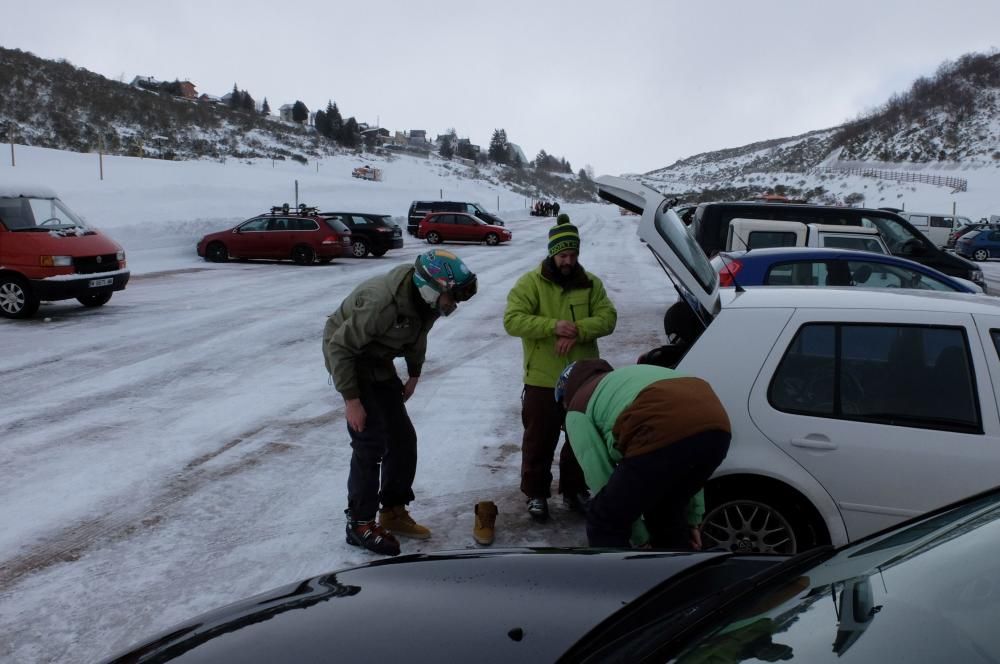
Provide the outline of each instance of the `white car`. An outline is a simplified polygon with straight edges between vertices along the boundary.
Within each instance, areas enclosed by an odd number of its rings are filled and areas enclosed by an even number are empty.
[[[601,198],[643,212],[639,233],[670,275],[684,303],[690,306],[704,330],[683,344],[677,369],[709,381],[732,418],[733,438],[729,454],[706,487],[705,541],[738,550],[791,553],[826,543],[840,545],[926,511],[999,484],[1000,475],[1000,300],[991,296],[932,292],[768,287],[720,290],[716,271],[658,192],[622,178],[597,178]]]

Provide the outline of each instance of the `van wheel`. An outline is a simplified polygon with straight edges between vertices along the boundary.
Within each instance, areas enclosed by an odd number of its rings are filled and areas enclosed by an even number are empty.
[[[427,234],[427,242],[431,244],[438,244],[442,241],[440,236],[437,232],[433,232],[433,231]]]
[[[364,240],[355,240],[352,244],[352,253],[354,257],[359,258],[363,258],[367,255],[368,251],[368,247]]]
[[[29,318],[36,312],[40,304],[40,300],[33,294],[30,287],[26,281],[20,277],[11,275],[0,276],[0,316],[17,319]]]
[[[975,261],[982,262],[988,260],[989,254],[987,250],[983,249],[979,249],[974,252],[972,256]]]
[[[485,238],[485,242],[487,245],[494,246],[499,243],[499,237],[494,233],[489,233]]]
[[[706,491],[706,512],[702,529],[703,549],[718,547],[736,552],[795,554],[824,543],[825,539],[795,497],[778,492],[753,491],[744,486],[736,485]]]
[[[228,262],[229,258],[228,250],[224,244],[220,242],[213,242],[206,247],[205,259],[206,261],[222,263],[223,262]]]
[[[371,252],[373,256],[378,257],[384,256],[387,251],[387,249],[373,249]]]
[[[315,254],[311,247],[304,245],[299,245],[294,247],[291,254],[291,258],[297,265],[310,265],[315,259]]]
[[[107,292],[101,294],[87,295],[76,298],[81,304],[87,307],[100,307],[107,303],[111,299],[113,292]]]

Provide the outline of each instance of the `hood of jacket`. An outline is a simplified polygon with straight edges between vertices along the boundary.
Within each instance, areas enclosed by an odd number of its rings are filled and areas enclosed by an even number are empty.
[[[564,395],[564,402],[568,410],[585,412],[590,398],[601,379],[614,369],[607,361],[598,358],[582,360],[576,362],[567,380]]]

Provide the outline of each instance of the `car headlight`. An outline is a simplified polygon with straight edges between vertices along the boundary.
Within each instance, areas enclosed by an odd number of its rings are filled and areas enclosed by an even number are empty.
[[[118,250],[116,254],[116,260],[120,262],[125,260],[126,258],[124,250]]]
[[[72,266],[72,256],[56,256],[42,255],[40,258],[40,265],[46,267],[65,267]]]
[[[971,272],[971,279],[974,283],[981,284],[985,283],[984,274],[982,270],[975,270]]]

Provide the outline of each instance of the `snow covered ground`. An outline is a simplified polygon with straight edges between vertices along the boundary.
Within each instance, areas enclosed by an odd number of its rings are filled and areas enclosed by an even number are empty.
[[[519,490],[521,343],[503,332],[501,318],[507,292],[516,278],[542,260],[551,219],[529,217],[524,198],[411,158],[376,164],[386,172],[381,184],[349,178],[356,160],[343,157],[316,164],[173,162],[106,157],[104,181],[98,179],[97,156],[17,147],[17,167],[0,166],[0,179],[42,182],[56,189],[70,206],[125,245],[133,278],[128,287],[100,309],[85,309],[73,301],[44,305],[33,321],[0,321],[0,608],[0,662],[92,662],[187,617],[281,584],[375,559],[343,542],[349,444],[341,400],[328,383],[320,351],[322,324],[357,282],[411,260],[428,246],[406,235],[406,246],[379,259],[338,259],[329,265],[304,267],[275,262],[208,264],[197,258],[193,246],[203,232],[221,229],[276,204],[294,201],[294,181],[299,180],[300,200],[323,207],[375,211],[403,218],[411,199],[439,197],[477,200],[506,217],[515,239],[505,246],[450,245],[479,276],[480,293],[433,329],[424,374],[408,407],[418,433],[420,456],[412,513],[435,532],[428,542],[403,541],[404,553],[472,547],[473,503],[490,498],[500,506],[496,546],[585,545],[582,520],[553,500],[553,521],[543,526],[529,522]],[[583,237],[582,264],[602,278],[619,311],[618,329],[600,345],[613,365],[632,363],[640,352],[662,342],[662,314],[675,295],[666,278],[635,233],[636,216],[619,216],[616,206],[565,205]],[[1000,278],[1000,263],[986,266],[992,278]]]
[[[500,506],[496,546],[585,545],[582,520],[554,500],[551,524],[531,524],[519,493],[521,342],[504,334],[501,321],[506,295],[516,278],[544,257],[550,220],[529,217],[520,197],[467,180],[428,174],[427,165],[401,160],[386,165],[383,184],[353,180],[346,160],[335,176],[256,165],[107,160],[104,182],[79,164],[97,157],[18,147],[17,166],[1,172],[50,184],[74,208],[125,246],[132,275],[131,284],[100,309],[84,309],[74,301],[46,304],[32,321],[0,320],[0,416],[2,420],[0,478],[0,661],[7,662],[91,662],[191,615],[287,582],[375,559],[343,542],[349,447],[341,399],[329,384],[319,348],[323,323],[357,282],[414,258],[429,246],[406,235],[406,246],[379,259],[338,259],[329,265],[305,267],[275,262],[207,264],[194,254],[197,237],[285,201],[293,176],[300,180],[300,200],[325,207],[354,208],[403,215],[413,198],[444,196],[500,203],[515,239],[504,246],[450,245],[479,276],[480,293],[433,329],[424,376],[408,406],[419,436],[420,457],[412,513],[435,531],[427,543],[403,542],[404,552],[472,547],[473,503],[490,498]],[[636,217],[620,217],[616,206],[565,206],[583,235],[582,264],[602,277],[619,311],[619,329],[601,345],[610,362],[627,363],[662,338],[662,313],[674,296],[670,284],[635,234]]]

